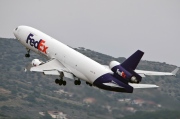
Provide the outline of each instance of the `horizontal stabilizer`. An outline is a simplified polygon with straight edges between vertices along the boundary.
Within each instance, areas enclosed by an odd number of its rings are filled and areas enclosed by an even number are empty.
[[[116,84],[110,82],[108,83],[102,83],[107,86],[113,87],[124,88]]]
[[[134,88],[158,88],[159,86],[152,84],[134,84],[130,83],[128,84]]]

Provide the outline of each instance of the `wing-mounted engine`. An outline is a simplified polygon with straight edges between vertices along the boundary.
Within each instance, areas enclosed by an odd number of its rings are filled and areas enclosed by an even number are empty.
[[[135,83],[139,83],[141,81],[141,77],[139,77],[139,75],[132,70],[128,69],[126,69],[122,66],[121,65],[119,62],[115,61],[111,61],[109,65],[110,69],[114,72],[115,76],[121,79],[123,78],[124,79],[128,82]]]
[[[44,62],[38,59],[33,59],[31,63],[33,67],[34,66],[38,66],[44,64]]]
[[[30,71],[30,70],[32,67],[36,67],[40,65],[44,64],[44,62],[38,59],[33,59],[32,62],[28,63],[25,68],[24,71],[27,72],[25,71]]]

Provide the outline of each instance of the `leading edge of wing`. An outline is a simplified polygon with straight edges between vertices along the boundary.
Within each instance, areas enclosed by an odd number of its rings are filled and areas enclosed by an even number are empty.
[[[136,89],[137,88],[158,88],[159,86],[152,84],[135,84],[129,83],[129,85]]]

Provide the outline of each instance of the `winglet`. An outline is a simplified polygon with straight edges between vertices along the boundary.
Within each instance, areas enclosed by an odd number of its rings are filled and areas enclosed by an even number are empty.
[[[177,72],[179,71],[179,67],[178,67],[171,72],[172,74],[172,75],[176,76]]]

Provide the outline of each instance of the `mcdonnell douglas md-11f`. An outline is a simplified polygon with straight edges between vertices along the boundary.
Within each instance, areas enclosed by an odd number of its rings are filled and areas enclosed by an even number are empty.
[[[151,84],[139,84],[144,76],[149,75],[157,75],[161,76],[166,75],[176,75],[178,68],[171,72],[157,72],[153,71],[135,70],[142,57],[144,52],[138,50],[128,58],[124,62],[120,64],[119,62],[115,61],[110,62],[109,66],[101,65],[101,64],[82,54],[73,49],[57,40],[34,28],[27,26],[19,26],[13,31],[15,36],[20,43],[25,46],[27,50],[27,54],[25,54],[25,57],[30,57],[30,50],[35,52],[48,58],[48,61],[44,62],[38,59],[34,59],[30,64],[30,66],[26,67],[26,70],[37,72],[41,72],[46,75],[55,75],[59,76],[59,79],[55,79],[55,83],[61,85],[66,85],[66,80],[65,82],[64,77],[69,78],[74,80],[74,85],[80,85],[81,83],[80,79],[85,81],[88,85],[97,87],[101,89],[113,91],[120,92],[132,93],[134,88],[155,88],[159,86]]]

